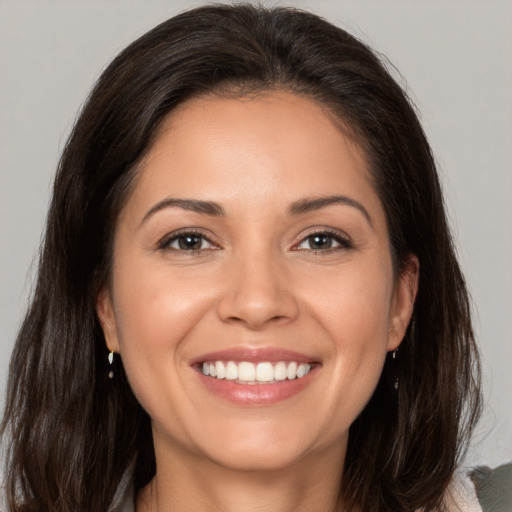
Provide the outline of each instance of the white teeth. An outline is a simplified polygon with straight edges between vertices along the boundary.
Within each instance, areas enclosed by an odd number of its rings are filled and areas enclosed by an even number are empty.
[[[274,380],[274,369],[272,364],[268,362],[258,363],[256,370],[256,380],[264,382],[269,382]]]
[[[256,376],[256,370],[254,364],[247,362],[241,362],[238,366],[238,379],[244,381],[254,381]]]
[[[230,361],[226,363],[222,361],[216,361],[202,364],[202,373],[207,376],[213,377],[218,379],[235,380],[250,384],[265,383],[287,380],[300,379],[309,373],[311,369],[311,364],[292,362],[287,363],[282,361],[274,364],[269,362],[262,362],[255,364],[248,362],[243,362],[237,363]]]
[[[293,362],[289,364],[287,368],[287,378],[290,380],[292,380],[296,378],[297,367],[297,363],[295,362]]]
[[[227,363],[226,370],[226,379],[229,380],[234,380],[238,379],[238,366],[233,362],[231,361]]]
[[[280,362],[275,365],[274,370],[274,376],[275,380],[280,381],[285,380],[287,377],[287,367],[285,363],[284,362]]]
[[[222,361],[217,361],[215,364],[216,371],[217,377],[218,379],[222,379],[226,377],[226,372],[224,364]]]
[[[301,378],[307,374],[310,370],[310,365],[306,364],[300,364],[297,369],[297,378]]]

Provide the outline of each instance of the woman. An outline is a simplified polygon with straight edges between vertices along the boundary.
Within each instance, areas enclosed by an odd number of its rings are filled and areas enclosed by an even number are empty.
[[[213,6],[189,11],[163,23],[124,50],[104,72],[80,115],[63,155],[56,179],[35,295],[14,349],[3,429],[12,436],[7,475],[9,510],[291,510],[398,511],[450,509],[450,483],[479,414],[479,368],[464,280],[455,257],[431,151],[414,112],[404,94],[372,52],[355,38],[313,15],[290,9]]]

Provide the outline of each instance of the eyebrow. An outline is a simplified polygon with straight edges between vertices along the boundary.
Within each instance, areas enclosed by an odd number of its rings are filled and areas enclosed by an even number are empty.
[[[289,207],[289,215],[297,215],[310,212],[315,211],[334,204],[341,204],[353,207],[360,211],[373,229],[373,224],[372,219],[366,208],[359,202],[349,197],[337,195],[313,198],[307,198],[301,199],[295,202]]]
[[[161,201],[150,208],[141,221],[141,225],[157,212],[167,208],[179,208],[201,214],[212,216],[225,216],[225,210],[221,205],[215,202],[191,199],[182,199],[169,197]],[[334,204],[341,204],[353,207],[360,211],[369,223],[372,228],[373,226],[372,220],[367,210],[361,203],[349,197],[337,195],[323,197],[307,198],[301,199],[292,203],[288,210],[289,215],[298,215],[321,209]]]
[[[147,221],[154,214],[166,208],[174,207],[207,215],[214,216],[225,216],[225,211],[221,205],[215,202],[189,199],[167,198],[150,208],[141,221],[141,225]]]

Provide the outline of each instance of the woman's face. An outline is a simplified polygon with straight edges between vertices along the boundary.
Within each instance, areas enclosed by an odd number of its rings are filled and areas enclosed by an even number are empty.
[[[121,213],[116,230],[111,286],[99,293],[97,308],[109,348],[119,352],[135,395],[151,417],[157,458],[163,453],[204,460],[238,469],[277,469],[328,452],[343,460],[349,427],[370,399],[379,379],[387,352],[399,346],[409,320],[416,288],[417,262],[412,258],[406,275],[394,278],[384,209],[373,187],[362,150],[336,126],[322,105],[283,91],[253,98],[227,99],[207,97],[187,101],[169,116],[140,168],[138,180]]]

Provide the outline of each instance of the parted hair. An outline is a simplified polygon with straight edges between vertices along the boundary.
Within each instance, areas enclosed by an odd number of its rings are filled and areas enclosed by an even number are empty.
[[[245,4],[205,6],[182,13],[158,25],[122,51],[100,76],[77,120],[59,162],[39,263],[37,280],[27,314],[20,328],[10,364],[7,399],[1,429],[6,448],[5,491],[9,512],[105,512],[125,471],[132,467],[135,492],[147,484],[156,472],[149,417],[136,400],[130,388],[120,358],[115,361],[115,379],[108,379],[107,347],[94,309],[98,290],[109,281],[115,222],[136,176],[138,164],[150,148],[162,120],[186,99],[205,94],[237,96],[277,90],[288,91],[324,103],[363,148],[373,184],[385,209],[396,274],[413,253],[420,262],[419,288],[411,321],[395,360],[388,355],[379,384],[368,404],[351,426],[339,500],[344,511],[443,511],[443,496],[463,455],[480,410],[480,366],[472,328],[467,290],[454,250],[433,155],[414,108],[401,86],[394,80],[380,57],[358,39],[314,14],[291,8],[268,8]]]

